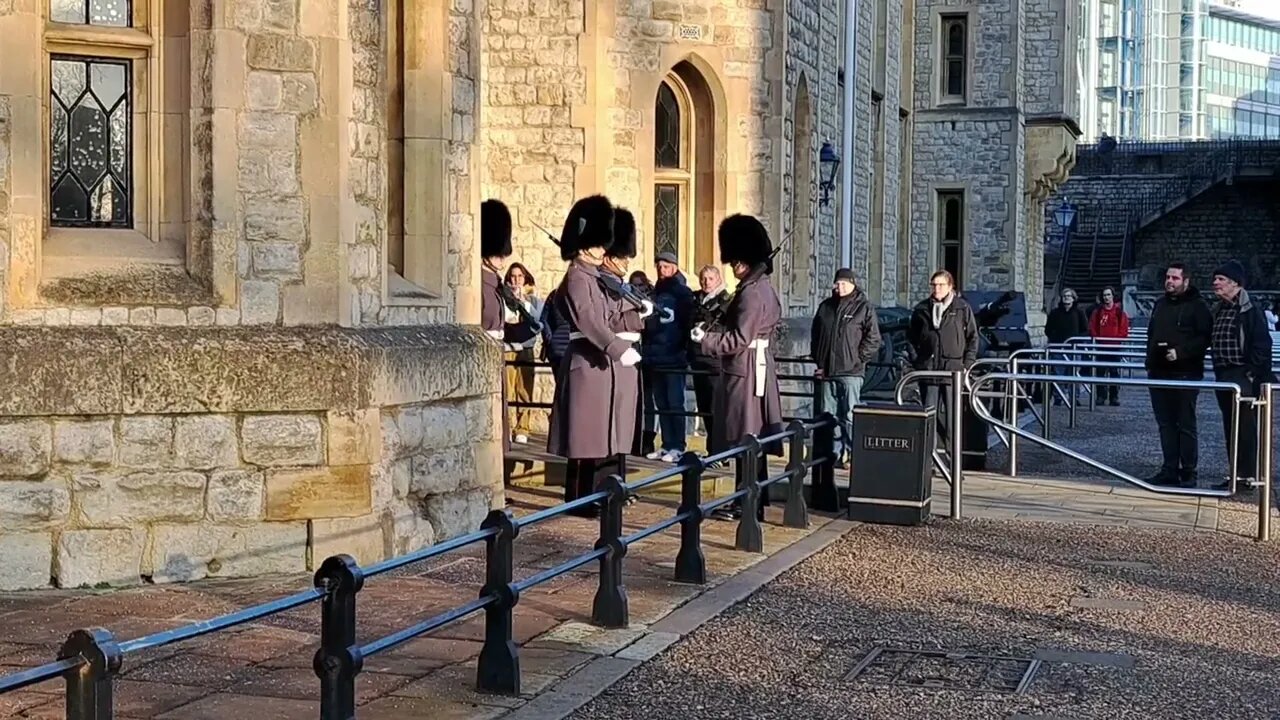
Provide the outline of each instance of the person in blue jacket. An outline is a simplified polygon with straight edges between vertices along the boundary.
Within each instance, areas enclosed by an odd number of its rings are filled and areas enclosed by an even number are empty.
[[[687,419],[683,414],[686,410],[685,395],[688,364],[688,338],[694,306],[694,296],[673,252],[661,252],[656,257],[657,280],[654,286],[653,300],[657,310],[646,322],[643,344],[645,362],[653,372],[653,381],[650,386],[654,405],[658,412],[658,423],[661,439],[661,447],[648,454],[647,458],[672,463],[678,461],[687,448],[686,437]]]

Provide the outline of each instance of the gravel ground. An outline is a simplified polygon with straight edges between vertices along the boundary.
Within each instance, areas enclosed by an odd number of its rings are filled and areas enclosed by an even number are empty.
[[[1065,405],[1053,407],[1051,439],[1092,458],[1140,478],[1150,477],[1159,470],[1162,460],[1158,431],[1152,411],[1147,388],[1121,387],[1119,407],[1099,406],[1091,412],[1086,405],[1078,407],[1076,428],[1069,428],[1069,410]],[[1201,391],[1198,404],[1199,458],[1200,485],[1207,486],[1225,480],[1228,470],[1227,453],[1221,414],[1212,391]],[[1024,439],[1019,442],[1019,471],[1046,477],[1096,478],[1101,473],[1084,464]],[[1007,468],[1008,449],[999,444],[988,456],[993,467]],[[1273,423],[1273,448],[1280,437],[1280,423]],[[1041,426],[1037,423],[1029,429],[1039,433]]]
[[[913,528],[861,526],[629,675],[572,716],[583,720],[765,718],[898,720],[902,718],[978,719],[1027,717],[1113,720],[1167,718],[1280,719],[1280,543],[1262,545],[1221,535],[1090,526],[968,520]],[[1109,654],[1044,663],[1024,695],[876,685],[872,679],[846,679],[860,658],[877,646],[1030,657],[1039,650]]]

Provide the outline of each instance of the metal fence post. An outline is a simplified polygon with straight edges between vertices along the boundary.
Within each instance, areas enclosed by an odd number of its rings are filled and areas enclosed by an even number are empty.
[[[803,422],[796,420],[791,423],[787,429],[791,432],[788,465],[788,482],[786,503],[784,511],[784,526],[794,528],[808,528],[808,513],[804,498],[803,486],[805,471],[807,430]]]
[[[480,592],[481,596],[496,595],[498,600],[485,608],[485,635],[477,666],[477,687],[481,691],[519,696],[521,679],[517,646],[513,638],[514,608],[519,600],[519,590],[513,585],[514,563],[514,541],[519,533],[519,527],[507,510],[492,510],[482,524],[480,529],[497,529],[497,534],[486,538],[486,581]]]
[[[759,517],[762,490],[760,485],[759,472],[762,448],[756,435],[749,435],[745,443],[747,450],[738,458],[739,480],[738,488],[746,491],[741,503],[741,514],[736,533],[735,549],[743,551],[758,553],[763,551],[763,536]]]
[[[950,422],[949,429],[951,449],[950,457],[952,478],[950,504],[950,518],[960,520],[962,511],[963,450],[964,434],[963,436],[964,370],[952,371],[950,387]]]
[[[1259,483],[1259,509],[1257,533],[1257,540],[1264,543],[1270,539],[1272,472],[1272,461],[1271,452],[1273,417],[1273,395],[1274,385],[1267,383],[1261,387],[1262,402],[1258,410],[1258,425],[1260,437],[1257,456],[1258,462],[1258,470],[1256,478]]]
[[[58,660],[82,656],[86,662],[75,670],[66,674],[65,714],[68,720],[110,720],[114,717],[113,696],[113,678],[120,668],[123,656],[111,632],[100,628],[73,631],[59,649]]]
[[[693,452],[686,452],[679,462],[687,469],[682,473],[681,488],[681,504],[678,512],[685,516],[681,523],[681,542],[675,562],[675,582],[693,584],[706,584],[706,567],[705,558],[701,546],[701,526],[704,516],[700,506],[702,480],[704,465],[701,458]]]
[[[835,434],[836,422],[833,415],[824,412],[818,419],[820,424],[814,431],[812,456],[815,463],[811,472],[811,505],[813,509],[824,512],[838,512],[839,504],[837,491],[834,480],[834,472]]]
[[[1018,427],[1019,407],[1019,382],[1012,378],[1008,381],[1007,423],[1014,428]],[[1009,477],[1017,477],[1018,443],[1018,434],[1011,430],[1009,434]],[[1019,364],[1018,359],[1011,359],[1011,374],[1016,378],[1019,373]]]
[[[363,659],[356,644],[356,597],[363,584],[363,573],[353,557],[343,554],[327,558],[315,575],[315,585],[327,591],[322,603],[321,645],[312,664],[321,684],[321,720],[350,720],[355,717],[356,699],[355,680],[362,667]]]
[[[1075,429],[1077,425],[1077,397],[1079,388],[1079,384],[1074,382],[1069,385],[1070,389],[1068,396],[1068,416],[1069,428]],[[1080,378],[1080,370],[1077,364],[1070,369],[1074,378]],[[1079,362],[1078,354],[1075,358],[1075,362]]]
[[[623,511],[628,491],[621,477],[611,474],[600,487],[608,494],[600,516],[600,536],[595,545],[596,549],[608,548],[608,552],[600,559],[599,584],[593,603],[592,622],[598,626],[608,628],[623,628],[629,625],[628,599],[623,582],[623,561],[628,547],[622,542],[623,520]]]

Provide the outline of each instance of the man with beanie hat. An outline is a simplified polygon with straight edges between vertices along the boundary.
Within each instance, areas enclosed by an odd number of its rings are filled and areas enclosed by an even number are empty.
[[[844,456],[851,451],[853,407],[859,403],[865,369],[879,349],[881,341],[875,309],[865,294],[856,286],[854,274],[850,268],[841,268],[835,274],[833,294],[821,303],[814,318],[811,329],[810,355],[816,363],[815,377],[822,385],[823,410],[832,413],[840,422],[843,446],[837,467],[844,467]]]
[[[1217,381],[1233,383],[1240,387],[1242,398],[1258,398],[1261,384],[1272,381],[1271,360],[1272,343],[1263,310],[1253,303],[1244,287],[1246,275],[1243,265],[1235,260],[1228,260],[1213,272],[1213,291],[1220,301],[1214,313],[1211,343],[1214,370]],[[1232,467],[1239,478],[1250,484],[1256,479],[1257,453],[1257,412],[1250,404],[1242,402],[1238,407],[1239,419],[1238,451],[1229,460],[1228,481],[1215,487],[1227,490]],[[1224,432],[1230,457],[1231,438],[1232,393],[1218,390],[1216,396],[1223,416]]]

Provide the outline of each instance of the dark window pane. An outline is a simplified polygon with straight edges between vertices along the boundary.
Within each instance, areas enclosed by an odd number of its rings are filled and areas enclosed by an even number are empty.
[[[948,26],[948,43],[947,54],[953,56],[962,56],[966,53],[965,40],[965,28],[962,21],[955,20],[950,22]]]
[[[964,94],[964,63],[960,60],[953,60],[947,62],[947,95],[960,96]]]
[[[961,246],[957,245],[948,245],[943,247],[943,268],[952,274],[957,288],[962,288],[963,284],[960,265],[960,254]]]
[[[945,214],[943,236],[944,240],[957,242],[961,239],[962,227],[962,204],[960,198],[952,197],[945,201]]]
[[[679,257],[680,231],[680,185],[660,184],[655,187],[655,245],[656,253],[670,252]]]
[[[130,61],[60,56],[52,59],[50,151],[51,222],[55,225],[94,225],[114,227],[131,227],[131,68]]]
[[[680,108],[673,89],[664,81],[660,86],[657,97],[655,112],[655,165],[659,168],[681,168],[681,123]]]

